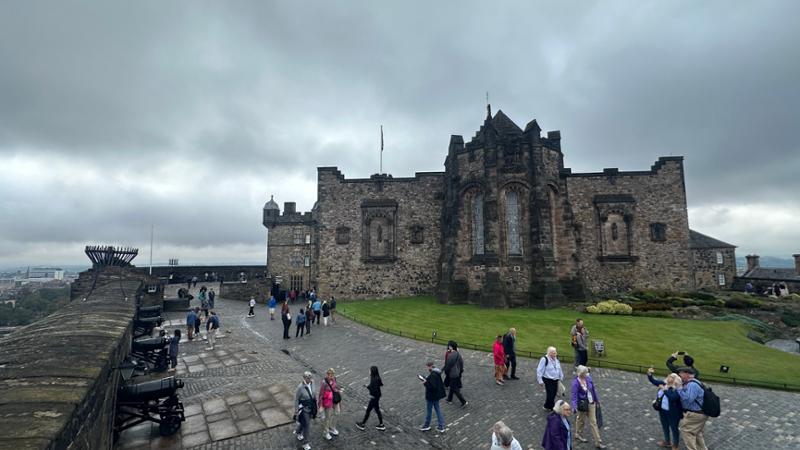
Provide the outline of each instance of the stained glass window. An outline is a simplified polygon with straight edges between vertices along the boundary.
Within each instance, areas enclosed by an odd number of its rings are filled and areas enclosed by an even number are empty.
[[[480,255],[484,254],[484,223],[483,200],[483,193],[479,193],[475,195],[473,202],[472,241],[473,239],[473,254]]]
[[[508,254],[518,255],[521,254],[521,249],[519,223],[518,193],[509,190],[506,194],[506,210],[507,232],[507,238]]]

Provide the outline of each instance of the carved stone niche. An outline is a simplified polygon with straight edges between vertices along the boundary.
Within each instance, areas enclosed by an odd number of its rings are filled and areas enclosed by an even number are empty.
[[[410,244],[420,244],[424,243],[424,227],[419,224],[415,224],[410,227]]]
[[[634,240],[634,223],[636,201],[633,196],[626,194],[613,194],[611,195],[596,195],[593,200],[597,213],[598,220],[599,252],[598,260],[602,262],[619,263],[635,262],[638,258],[634,254],[633,244]]]
[[[350,227],[341,226],[341,227],[336,228],[336,244],[342,245],[349,244],[350,240]]]
[[[666,241],[666,235],[667,225],[663,223],[651,223],[650,226],[651,240],[657,242],[662,242]]]
[[[362,201],[361,207],[362,211],[362,228],[361,257],[362,261],[370,263],[382,263],[393,262],[396,257],[396,234],[397,212],[398,203],[394,200],[388,199],[368,199]]]

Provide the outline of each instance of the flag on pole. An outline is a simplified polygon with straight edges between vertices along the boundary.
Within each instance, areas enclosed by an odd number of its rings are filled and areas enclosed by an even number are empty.
[[[383,131],[382,124],[380,128],[381,132],[381,152],[383,151],[384,147],[384,142]]]

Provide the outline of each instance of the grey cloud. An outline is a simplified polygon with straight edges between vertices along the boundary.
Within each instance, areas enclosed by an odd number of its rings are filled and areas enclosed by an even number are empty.
[[[786,205],[800,189],[798,147],[792,129],[800,114],[800,62],[793,56],[800,34],[792,19],[800,14],[800,3],[788,1],[759,4],[720,2],[606,2],[602,4],[506,2],[500,3],[350,2],[346,5],[319,2],[234,2],[106,3],[66,2],[5,4],[0,22],[0,158],[67,158],[115,179],[133,174],[149,185],[139,191],[102,184],[70,186],[42,180],[52,191],[0,183],[0,213],[16,220],[0,220],[0,236],[22,242],[99,240],[135,236],[157,221],[167,242],[188,252],[205,246],[250,245],[257,254],[264,232],[259,216],[266,193],[275,193],[279,202],[297,200],[299,209],[312,207],[307,188],[315,183],[317,166],[336,165],[349,177],[366,177],[378,170],[379,124],[386,128],[385,170],[401,177],[417,171],[442,170],[450,133],[470,138],[484,120],[484,93],[489,90],[494,111],[500,108],[521,126],[535,117],[545,130],[562,129],[566,165],[577,171],[596,171],[609,166],[635,171],[648,168],[660,155],[685,155],[689,206],[700,209],[748,202]],[[159,195],[161,181],[155,172],[183,185],[178,194]],[[45,177],[81,178],[80,173],[42,173]],[[787,240],[785,231],[775,229],[776,239]],[[166,175],[153,168],[172,167]]]

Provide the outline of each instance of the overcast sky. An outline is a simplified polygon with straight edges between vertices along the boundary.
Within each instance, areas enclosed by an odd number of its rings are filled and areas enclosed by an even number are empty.
[[[684,155],[691,228],[738,246],[737,253],[784,256],[800,252],[800,147],[796,133],[800,117],[800,2],[661,1],[593,2],[438,2],[405,0],[401,2],[262,1],[122,2],[10,1],[0,3],[0,266],[85,263],[84,244],[115,243],[140,247],[139,265],[147,265],[151,223],[155,229],[154,262],[177,258],[183,263],[264,262],[266,232],[261,223],[261,209],[272,194],[277,202],[296,201],[299,210],[310,210],[316,196],[316,166],[338,166],[348,179],[377,173],[381,123],[385,130],[384,171],[397,177],[442,170],[450,134],[461,134],[468,140],[483,122],[487,90],[494,110],[501,109],[521,126],[535,117],[544,130],[561,129],[565,164],[575,172],[649,169],[659,156]]]

